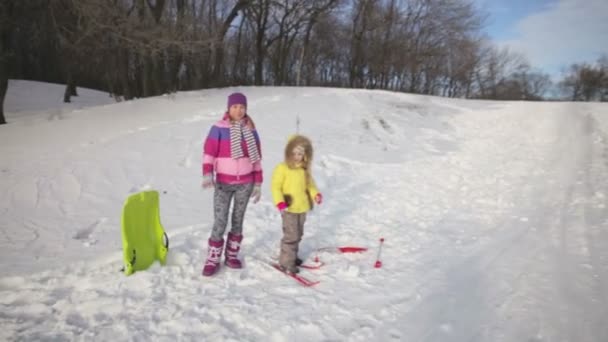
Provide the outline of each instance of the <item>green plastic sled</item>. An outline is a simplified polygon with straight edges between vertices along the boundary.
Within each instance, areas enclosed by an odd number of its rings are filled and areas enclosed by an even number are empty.
[[[168,238],[160,221],[159,204],[159,195],[157,191],[144,191],[139,193],[129,196],[125,202],[122,214],[122,235],[123,247],[124,271],[125,275],[131,275],[136,271],[145,270],[156,260],[165,265],[168,248]]]

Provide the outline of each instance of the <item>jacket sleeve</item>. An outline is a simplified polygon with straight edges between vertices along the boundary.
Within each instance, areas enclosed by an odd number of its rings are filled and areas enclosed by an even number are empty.
[[[261,161],[258,161],[253,164],[253,172],[254,184],[258,186],[260,186],[263,182],[263,174],[262,165]]]
[[[202,172],[203,176],[213,176],[215,161],[217,157],[219,152],[220,140],[220,132],[219,128],[215,125],[213,125],[210,130],[204,143],[203,149],[202,164]]]
[[[314,199],[319,192],[316,186],[316,184],[314,180],[311,175],[311,180],[308,186],[308,189],[307,189],[311,197],[312,198]]]
[[[273,199],[273,202],[275,206],[281,202],[284,202],[284,196],[283,198],[282,188],[286,174],[285,169],[281,163],[274,169],[271,184],[271,191]]]
[[[255,185],[256,185],[260,186],[263,182],[263,171],[261,159],[260,160],[254,163],[253,166],[253,176]],[[256,143],[260,158],[262,158],[262,154],[261,143],[257,130],[254,130],[253,133]]]

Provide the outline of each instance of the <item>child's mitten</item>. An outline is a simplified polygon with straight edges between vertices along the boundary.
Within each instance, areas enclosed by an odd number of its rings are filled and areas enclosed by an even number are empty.
[[[214,178],[210,175],[205,175],[204,177],[203,175],[202,187],[205,188],[210,188],[214,186],[215,185],[213,179]]]
[[[252,192],[251,197],[253,199],[253,203],[257,203],[260,199],[261,195],[261,189],[260,185],[255,185]]]

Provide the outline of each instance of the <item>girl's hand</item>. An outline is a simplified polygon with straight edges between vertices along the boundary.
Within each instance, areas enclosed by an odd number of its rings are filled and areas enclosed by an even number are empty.
[[[261,195],[261,189],[260,185],[255,185],[253,189],[252,193],[250,197],[253,201],[253,203],[257,203],[260,199]]]
[[[321,204],[323,199],[323,197],[321,193],[319,193],[315,196],[314,200],[316,203],[317,204]]]
[[[280,212],[281,214],[286,210],[287,206],[285,202],[281,202],[277,204],[277,208]]]
[[[212,177],[210,176],[204,176],[203,179],[202,183],[202,187],[205,189],[214,187],[215,185]]]

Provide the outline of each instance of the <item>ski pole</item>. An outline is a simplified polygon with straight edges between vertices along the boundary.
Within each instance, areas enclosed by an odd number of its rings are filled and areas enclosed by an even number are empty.
[[[382,267],[382,263],[380,259],[381,252],[384,240],[384,238],[380,238],[379,246],[378,250],[377,259],[374,266],[376,268],[380,268]]]

